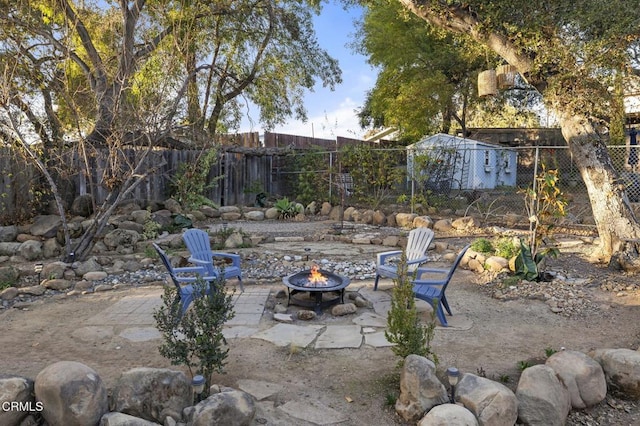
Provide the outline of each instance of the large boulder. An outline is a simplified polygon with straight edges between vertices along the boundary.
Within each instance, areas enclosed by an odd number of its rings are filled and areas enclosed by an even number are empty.
[[[600,364],[582,352],[565,350],[557,352],[547,359],[546,364],[554,370],[556,374],[568,389],[571,399],[571,404],[574,409],[583,409],[597,404],[605,399],[607,392],[606,378],[603,370]]]
[[[556,375],[554,369],[546,365],[535,365],[524,370],[520,378],[516,392],[516,396],[518,400],[518,417],[521,422],[530,426],[563,426],[571,407],[570,393]]]
[[[133,221],[128,220],[124,220],[118,224],[118,228],[121,229],[134,231],[139,234],[143,234],[144,232],[144,225]]]
[[[414,213],[397,213],[395,216],[395,220],[398,227],[406,228],[410,228],[413,226],[413,222],[414,220],[418,215]]]
[[[6,266],[0,266],[0,282],[13,284],[17,282],[20,276],[20,270],[15,267],[11,265]]]
[[[17,254],[26,260],[31,261],[38,260],[43,258],[43,247],[42,242],[34,240],[29,240],[22,243],[19,248]]]
[[[395,407],[396,412],[407,422],[415,422],[419,420],[425,412],[437,405],[442,404],[448,401],[448,397],[446,389],[436,376],[436,368],[433,362],[424,357],[416,355],[410,355],[405,358],[400,379],[400,395],[396,402]]]
[[[73,200],[70,211],[73,215],[77,216],[90,217],[93,213],[93,200],[91,194],[85,194],[77,197]]]
[[[351,206],[345,209],[343,215],[343,220],[346,221],[353,221],[354,219],[354,213],[358,212],[357,211],[355,207]]]
[[[454,220],[452,223],[452,227],[457,230],[464,231],[468,231],[473,230],[481,226],[480,220],[473,216],[466,216]]]
[[[515,395],[510,389],[503,385],[494,381],[468,373],[464,373],[456,388],[456,400],[461,403],[475,415],[481,425],[494,426],[513,426],[517,420],[518,414],[518,401]]]
[[[151,220],[151,212],[148,210],[135,210],[131,212],[131,216],[133,220],[137,223],[144,225],[145,223],[146,222]]]
[[[343,216],[343,210],[341,206],[333,206],[329,214],[329,218],[330,220],[334,220],[336,221],[341,220],[341,216]]]
[[[221,392],[212,395],[197,404],[191,414],[191,421],[188,423],[194,426],[225,425],[226,426],[247,426],[251,425],[256,412],[256,407],[253,398],[248,394],[242,391],[228,388],[224,388]]]
[[[478,426],[478,422],[475,416],[470,411],[463,407],[455,404],[442,404],[433,408],[418,422],[417,426]]]
[[[276,219],[278,218],[280,213],[279,212],[277,208],[273,207],[269,208],[265,211],[265,219],[271,220]]]
[[[60,256],[62,252],[62,247],[55,238],[51,238],[44,241],[42,250],[43,258],[47,259],[48,258],[52,258]]]
[[[14,225],[10,225],[8,226],[0,226],[0,242],[11,242],[15,241],[18,234],[18,230],[16,226]]]
[[[0,242],[0,256],[8,256],[8,257],[16,255],[22,243],[16,242]]]
[[[60,216],[54,215],[40,215],[35,218],[33,224],[31,225],[29,233],[36,236],[41,236],[45,238],[51,238],[56,236],[58,229],[62,223]]]
[[[37,411],[41,406],[36,404],[33,394],[33,381],[24,377],[16,376],[5,376],[0,378],[0,425],[7,426],[16,426],[20,425],[22,420],[28,415],[30,411]]]
[[[414,228],[424,227],[427,228],[433,228],[434,224],[434,221],[428,216],[418,216],[413,219],[412,226]]]
[[[44,263],[41,273],[41,278],[46,279],[54,279],[63,278],[67,267],[66,263],[60,261],[57,261],[45,264]]]
[[[102,265],[97,261],[95,257],[91,257],[85,261],[81,262],[77,262],[73,265],[76,275],[80,277],[84,276],[86,273],[91,272],[98,271],[102,271],[103,269]]]
[[[109,412],[102,417],[100,422],[100,426],[158,426],[158,423],[150,421],[133,416],[122,413],[116,412]]]
[[[387,220],[385,214],[380,210],[376,210],[373,215],[372,220],[372,224],[377,226],[381,226],[386,224]]]
[[[133,230],[117,229],[105,235],[103,239],[104,244],[111,250],[115,250],[119,253],[126,254],[130,254],[138,241],[140,241],[141,237],[139,233]]]
[[[88,426],[97,425],[101,417],[108,411],[107,390],[98,374],[91,368],[81,363],[72,361],[61,361],[48,366],[39,373],[35,380],[35,398],[42,403],[42,414],[45,420],[51,425],[80,426]]]
[[[177,421],[181,420],[183,409],[192,404],[191,384],[187,377],[181,372],[166,369],[144,368],[136,368],[123,373],[118,380],[113,390],[111,400],[111,410],[120,412],[148,420],[164,423],[168,416]]]
[[[640,352],[629,349],[598,349],[589,354],[602,366],[608,385],[631,398],[640,399]]]
[[[265,213],[261,210],[256,210],[254,211],[249,211],[245,213],[244,212],[244,216],[247,220],[254,221],[261,221],[265,219]]]
[[[332,209],[332,207],[331,203],[324,201],[326,202],[323,202],[321,207],[320,214],[322,216],[327,216],[331,213]]]
[[[165,209],[169,210],[172,214],[182,214],[182,207],[179,202],[173,199],[168,199],[164,201],[164,205]]]

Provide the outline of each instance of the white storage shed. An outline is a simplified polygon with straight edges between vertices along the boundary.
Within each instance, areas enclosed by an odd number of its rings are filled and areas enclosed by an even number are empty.
[[[408,175],[414,181],[423,182],[426,188],[438,193],[448,193],[451,189],[468,190],[493,189],[500,186],[516,186],[517,150],[479,141],[445,134],[435,134],[411,145],[407,146],[407,159]]]

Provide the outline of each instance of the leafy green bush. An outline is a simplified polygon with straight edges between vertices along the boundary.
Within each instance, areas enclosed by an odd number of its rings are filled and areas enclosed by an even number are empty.
[[[143,235],[147,240],[151,240],[157,238],[162,227],[160,224],[151,218],[150,214],[149,217],[144,221],[143,228]],[[150,212],[150,208],[146,209],[151,213]]]
[[[353,179],[353,196],[357,201],[368,204],[374,211],[384,201],[389,198],[405,176],[405,171],[397,165],[402,163],[401,156],[406,155],[400,151],[393,151],[381,149],[377,149],[365,144],[347,145],[340,150],[340,162],[343,168],[347,170]]]
[[[495,255],[502,257],[506,259],[510,259],[519,254],[520,249],[519,245],[514,244],[514,239],[509,237],[501,237],[496,240],[493,244],[495,251]]]
[[[316,149],[305,151],[302,155],[296,155],[295,159],[294,168],[298,170],[297,178],[293,183],[294,192],[297,199],[302,203],[306,205],[314,201],[329,200],[329,183],[328,170],[318,170],[325,167],[328,162],[326,158],[327,153],[323,153]]]
[[[212,165],[218,160],[218,154],[216,149],[207,149],[202,151],[196,160],[192,162],[185,162],[180,164],[177,172],[171,180],[173,192],[173,197],[186,208],[192,210],[204,205],[209,205],[215,208],[215,204],[205,196],[205,192],[209,189],[215,187],[216,183],[221,177],[216,177],[209,183],[209,175]]]
[[[489,254],[493,254],[494,252],[494,248],[492,244],[488,239],[484,238],[479,238],[472,242],[472,243],[470,248],[475,251],[480,253]]]
[[[428,325],[421,325],[418,317],[412,285],[408,276],[406,259],[404,252],[398,265],[398,278],[394,280],[395,286],[392,293],[391,306],[387,319],[387,329],[384,335],[389,342],[395,344],[391,349],[400,359],[397,365],[401,366],[408,355],[415,354],[431,359],[434,363],[438,364],[438,358],[431,348],[431,342],[435,333],[435,308],[433,311]]]
[[[295,217],[297,214],[302,213],[302,209],[301,209],[299,204],[294,201],[289,201],[287,197],[277,200],[274,206],[277,210],[279,214],[279,217],[283,219],[287,219]]]
[[[226,294],[224,290],[224,278],[211,283],[211,295],[196,298],[184,316],[180,317],[180,300],[176,287],[166,287],[162,297],[163,305],[153,313],[157,328],[161,333],[163,341],[159,349],[161,355],[170,360],[172,365],[183,365],[187,367],[192,377],[197,374],[204,375],[207,384],[203,396],[207,397],[213,372],[222,373],[228,351],[222,330],[225,323],[234,317],[232,301],[232,294]],[[203,294],[205,287],[205,282],[199,281],[194,284],[195,290]]]

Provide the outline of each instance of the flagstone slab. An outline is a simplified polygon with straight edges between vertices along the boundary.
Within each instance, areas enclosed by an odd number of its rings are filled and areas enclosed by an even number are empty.
[[[250,394],[259,401],[263,400],[275,395],[279,392],[284,388],[282,385],[270,382],[246,379],[242,379],[237,382],[239,389]]]
[[[353,319],[352,322],[357,325],[365,327],[387,327],[387,321],[386,317],[380,315],[373,312],[365,312]]]
[[[329,407],[324,405],[317,401],[305,401],[293,400],[295,401],[290,401],[277,408],[290,416],[319,426],[338,424],[348,420],[347,416]]]
[[[375,333],[365,334],[364,336],[365,344],[371,346],[378,348],[379,347],[384,347],[395,346],[386,339],[384,332],[377,332]]]
[[[161,338],[161,335],[157,328],[153,327],[131,327],[123,330],[119,335],[121,337],[134,342],[140,342],[158,339]]]
[[[286,347],[293,344],[298,347],[306,348],[310,343],[314,341],[320,332],[325,326],[321,325],[308,325],[302,326],[291,324],[278,324],[268,329],[258,332],[250,337],[268,341],[279,347]]]
[[[315,348],[320,349],[357,348],[361,346],[363,338],[361,332],[361,327],[358,325],[329,325],[324,332],[320,335],[316,341]]]

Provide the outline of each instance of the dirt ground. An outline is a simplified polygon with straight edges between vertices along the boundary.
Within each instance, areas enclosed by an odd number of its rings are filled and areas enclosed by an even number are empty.
[[[522,361],[536,362],[544,358],[546,348],[586,351],[596,348],[638,348],[640,341],[640,294],[632,290],[622,297],[599,289],[599,281],[607,279],[632,283],[638,278],[615,275],[585,261],[580,254],[567,254],[558,258],[573,275],[591,279],[585,288],[595,308],[581,316],[568,318],[553,313],[544,302],[536,299],[496,300],[474,273],[463,270],[457,272],[447,294],[455,315],[460,315],[474,323],[469,330],[437,329],[432,348],[440,360],[438,371],[442,372],[449,366],[497,380],[506,381],[507,386],[515,388],[519,374],[518,363]],[[347,415],[346,425],[388,425],[403,424],[389,404],[397,395],[399,372],[396,368],[397,359],[389,348],[374,348],[366,346],[356,349],[325,350],[280,348],[261,340],[248,338],[231,340],[226,374],[215,377],[218,383],[234,387],[240,379],[262,380],[286,385],[274,401],[275,406],[292,399],[317,401]],[[74,335],[90,318],[124,296],[149,290],[144,287],[111,292],[61,298],[44,298],[25,310],[11,309],[0,311],[0,321],[2,325],[0,372],[24,375],[33,378],[47,365],[60,360],[73,360],[85,363],[97,371],[108,386],[112,386],[120,373],[134,367],[167,367],[179,369],[160,356],[157,347],[159,341],[133,342],[109,334],[89,342]],[[567,424],[590,424],[631,425],[640,423],[640,410],[636,403],[613,396],[599,406],[571,418]],[[266,415],[260,418],[260,412],[255,424],[282,424]]]

